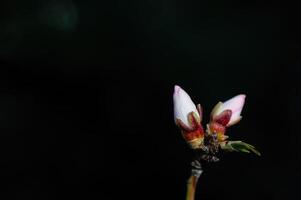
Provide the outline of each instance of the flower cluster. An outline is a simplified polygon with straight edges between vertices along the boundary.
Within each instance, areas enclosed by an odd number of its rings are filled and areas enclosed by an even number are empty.
[[[195,159],[191,164],[192,168],[190,177],[187,183],[187,193],[186,200],[194,200],[196,184],[199,177],[202,173],[201,160],[209,162],[215,162],[219,160],[216,156],[219,150],[242,152],[248,153],[252,152],[260,156],[260,152],[253,146],[247,143],[240,141],[227,141],[228,137],[226,134],[226,128],[238,123],[242,118],[241,114],[245,101],[246,95],[242,94],[236,96],[224,102],[218,102],[211,112],[209,122],[206,127],[206,131],[205,132],[202,126],[202,108],[200,104],[195,105],[188,94],[180,87],[176,85],[174,88],[173,98],[174,106],[174,119],[176,124],[180,129],[184,139],[197,154]]]
[[[204,130],[201,123],[202,121],[202,108],[200,104],[196,106],[193,102],[188,94],[180,87],[176,85],[174,88],[173,100],[174,104],[174,118],[175,122],[181,130],[183,136],[186,141],[191,147],[193,149],[204,149],[206,145],[204,141],[205,137],[209,135],[211,136],[215,136],[220,146],[221,145],[225,145],[227,137],[225,134],[226,128],[235,124],[241,120],[241,112],[243,108],[245,101],[245,95],[241,94],[234,97],[224,102],[219,102],[213,109],[210,116],[210,121],[207,125],[206,133]]]

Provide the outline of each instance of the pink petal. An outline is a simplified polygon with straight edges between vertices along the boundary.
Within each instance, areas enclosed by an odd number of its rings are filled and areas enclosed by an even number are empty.
[[[195,105],[192,101],[189,95],[180,87],[176,85],[175,84],[173,97],[174,107],[174,120],[180,119],[185,125],[190,126],[189,122],[188,121],[188,114],[191,112],[195,112],[195,113],[199,118],[199,115],[197,109]]]
[[[214,113],[214,116],[216,116],[225,110],[229,109],[230,110],[232,111],[232,115],[230,120],[228,124],[229,125],[230,125],[241,118],[241,114],[245,101],[245,99],[246,95],[242,94],[240,94],[230,99],[223,103],[222,104]]]

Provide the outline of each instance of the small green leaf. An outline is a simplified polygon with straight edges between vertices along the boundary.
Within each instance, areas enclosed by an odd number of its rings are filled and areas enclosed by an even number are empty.
[[[254,146],[244,142],[240,141],[229,141],[223,145],[221,145],[221,147],[223,150],[230,151],[235,151],[249,153],[253,152],[254,153],[259,156],[261,156],[260,152],[257,150],[256,149]]]

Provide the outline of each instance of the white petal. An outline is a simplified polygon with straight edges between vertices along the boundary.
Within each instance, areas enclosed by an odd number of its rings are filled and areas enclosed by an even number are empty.
[[[174,107],[174,118],[176,122],[176,119],[180,119],[185,125],[190,126],[188,122],[188,114],[191,112],[195,112],[198,117],[199,117],[199,115],[195,105],[192,101],[189,95],[180,87],[176,85],[175,84],[173,97]]]
[[[231,124],[240,118],[241,118],[241,115],[240,115],[244,105],[246,95],[242,94],[234,97],[223,103],[214,111],[213,116],[216,116],[225,110],[229,109],[230,110],[232,111],[232,115],[230,120],[228,124]]]

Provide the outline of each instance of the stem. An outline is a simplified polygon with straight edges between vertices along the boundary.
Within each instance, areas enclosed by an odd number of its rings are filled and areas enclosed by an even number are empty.
[[[187,185],[187,191],[186,200],[194,200],[195,195],[195,191],[198,179],[199,178],[193,175],[192,174],[188,180]]]
[[[201,165],[199,161],[197,160],[196,160],[191,163],[192,167],[191,174],[187,182],[187,189],[186,200],[194,200],[195,198],[195,192],[198,180],[203,171],[201,168]]]

